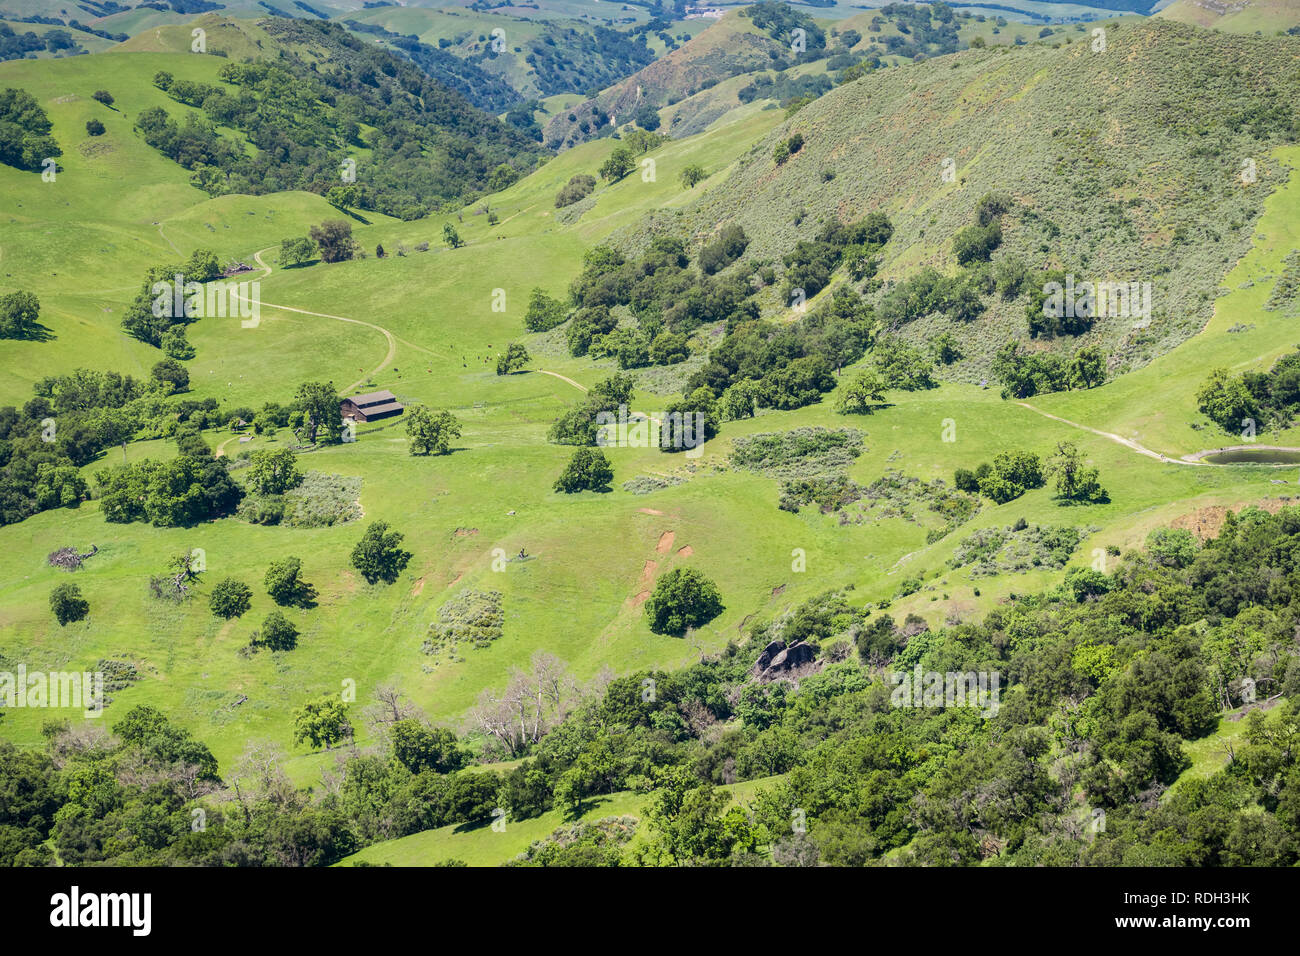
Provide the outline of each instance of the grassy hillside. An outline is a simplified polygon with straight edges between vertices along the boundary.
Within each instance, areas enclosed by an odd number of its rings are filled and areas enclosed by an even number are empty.
[[[208,13],[194,17],[181,24],[161,25],[139,30],[128,40],[119,45],[114,52],[137,52],[190,54],[196,41],[193,31],[200,28],[205,34],[206,52],[239,60],[249,58],[277,56],[282,48],[262,26],[258,20],[236,20],[223,13]]]
[[[1142,830],[1162,788],[1183,776],[1168,804],[1197,800],[1235,726],[1159,728],[1171,756],[1153,784],[1139,755],[1111,751],[1158,700],[1205,697],[1208,670],[1190,687],[1160,675],[1169,660],[1254,662],[1238,628],[1267,636],[1279,682],[1291,674],[1290,550],[1271,556],[1251,534],[1266,519],[1247,511],[1240,538],[1191,558],[1121,557],[1170,523],[1211,532],[1242,506],[1295,504],[1278,467],[1192,464],[1192,454],[1223,442],[1196,409],[1196,390],[1211,367],[1258,368],[1296,347],[1292,319],[1266,307],[1300,241],[1300,147],[1293,143],[1299,38],[1236,37],[1166,22],[1108,21],[1105,52],[1074,26],[1022,45],[990,29],[986,47],[876,70],[787,114],[764,97],[740,101],[776,42],[733,13],[648,69],[673,138],[649,151],[652,164],[560,209],[555,196],[577,174],[594,174],[620,142],[562,134],[567,148],[504,189],[406,221],[365,210],[345,213],[307,190],[211,196],[134,128],[146,109],[197,115],[153,85],[155,72],[211,85],[230,58],[185,53],[186,25],[150,27],[114,54],[0,64],[0,87],[22,87],[47,111],[63,154],[57,179],[0,165],[0,292],[35,290],[45,333],[0,348],[0,408],[25,405],[38,378],[85,368],[147,377],[162,354],[119,327],[148,267],[204,249],[258,267],[260,325],[209,316],[189,325],[188,400],[214,399],[223,410],[292,402],[300,382],[331,382],[342,396],[389,388],[409,408],[449,409],[464,426],[447,455],[413,455],[403,418],[361,425],[355,441],[300,449],[299,468],[316,474],[314,505],[348,504],[354,516],[327,526],[255,524],[237,515],[175,527],[107,522],[101,496],[0,527],[0,671],[133,668],[137,679],[112,690],[105,725],[146,704],[209,746],[228,784],[249,746],[266,746],[302,794],[259,802],[271,837],[187,849],[189,862],[302,861],[273,840],[275,827],[349,831],[318,858],[370,864],[503,863],[565,823],[562,794],[587,795],[581,819],[647,814],[655,789],[739,780],[713,810],[740,803],[728,826],[787,839],[794,810],[809,809],[825,861],[953,863],[1169,862],[1139,854],[1175,851]],[[936,388],[889,392],[870,414],[840,415],[835,405],[874,356],[839,371],[822,400],[726,422],[695,459],[646,448],[610,448],[611,491],[559,494],[553,485],[574,449],[548,441],[548,428],[618,365],[569,353],[559,332],[526,333],[524,311],[535,287],[562,299],[592,247],[609,242],[635,254],[660,235],[685,239],[692,253],[726,224],[745,228],[744,266],[772,265],[827,223],[885,211],[893,224],[879,277],[903,283],[928,265],[955,272],[954,238],[993,191],[1011,198],[992,268],[1009,256],[1087,276],[1152,281],[1157,305],[1150,327],[1108,318],[1083,337],[1032,348],[1102,345],[1111,357],[1111,380],[1096,388],[1014,402],[981,385],[992,349],[1027,333],[1023,295],[956,329],[967,355]],[[428,719],[488,748],[471,710],[542,652],[556,656],[592,704],[529,756],[453,774],[411,771],[359,712],[385,684],[399,689]],[[740,462],[746,439],[802,429],[857,429],[863,450],[839,470],[864,493],[843,507],[782,507],[782,475]],[[1050,454],[1072,441],[1110,494],[1070,507],[1045,483],[999,505],[987,494],[941,516],[955,474],[1010,451]],[[942,669],[997,668],[1007,677],[1004,724],[949,710],[907,713],[889,705],[886,667],[898,661]],[[544,780],[538,811],[498,832],[477,824],[499,799],[495,788],[449,826],[414,823],[465,778],[532,769]],[[718,616],[678,637],[651,630],[644,602],[659,580],[682,568],[705,573],[722,595]],[[724,319],[693,332],[687,363],[631,370],[634,409],[661,415],[723,331]],[[297,56],[325,71],[336,65],[328,45],[295,45],[298,26],[211,18],[209,41]],[[355,751],[295,742],[295,709],[354,686]],[[426,648],[445,612],[487,591],[500,594],[501,633],[448,654]],[[296,266],[279,261],[280,240],[346,215],[364,257]],[[378,519],[402,534],[411,562],[389,583],[367,583],[351,559],[365,526]],[[755,681],[752,666],[768,640],[802,628],[825,656],[791,683]],[[286,427],[254,435],[222,425],[201,436],[245,482],[247,455],[298,444]],[[263,586],[269,565],[292,555],[315,590],[315,603],[278,609]],[[81,468],[89,479],[122,462],[175,459],[179,451],[162,426]],[[187,602],[156,599],[149,580],[195,548],[206,563]],[[1114,811],[1113,840],[1082,849],[1067,817],[1094,795]],[[40,748],[47,709],[5,708],[0,738]],[[208,607],[216,583],[230,576],[252,587],[251,609],[227,620]],[[277,609],[299,630],[292,650],[252,649],[250,639]],[[51,590],[70,580],[82,589],[90,614],[64,626],[51,613]],[[528,346],[528,370],[498,376],[495,361],[511,341]],[[591,101],[625,112],[638,98],[634,76]],[[97,549],[73,575],[48,563],[52,551]],[[757,295],[768,319],[794,320],[770,281]],[[923,344],[947,326],[930,314],[902,331]],[[1253,817],[1262,798],[1245,782],[1231,813]],[[53,839],[65,863],[79,859],[80,834]],[[1293,863],[1291,843],[1241,839]],[[662,698],[643,696],[642,674],[661,669]],[[563,132],[572,103],[552,97],[545,105]],[[377,145],[388,127],[379,113],[359,133]],[[99,822],[115,833],[134,832],[113,807]],[[778,165],[773,150],[798,132],[803,144]],[[256,156],[251,136],[222,127],[221,135]],[[967,561],[993,535],[1011,546]],[[1255,160],[1257,180],[1240,180],[1241,158]],[[153,847],[130,846],[131,862],[149,862]],[[693,165],[706,175],[689,189],[680,174]],[[888,654],[868,643],[883,620]],[[716,70],[745,71],[703,89]],[[1268,438],[1300,445],[1293,426]],[[380,11],[393,28],[412,11]],[[766,838],[743,852],[764,860]]]
[[[640,616],[624,604],[645,560],[618,544],[643,535],[651,554],[662,529],[632,501],[607,513],[598,500],[576,503],[607,548],[590,553],[564,531],[576,515],[525,503],[534,492],[553,502],[548,482],[530,478],[559,468],[567,452],[542,440],[546,426],[578,392],[559,379],[535,375],[499,380],[481,360],[518,331],[529,288],[540,284],[558,293],[588,242],[666,202],[681,202],[675,171],[690,160],[718,165],[771,125],[767,116],[720,132],[712,143],[685,142],[660,156],[662,179],[653,189],[611,189],[579,223],[558,233],[552,222],[554,193],[573,173],[598,164],[607,144],[572,152],[492,201],[502,220],[496,227],[467,213],[458,225],[470,245],[459,251],[437,250],[443,219],[402,224],[374,216],[356,231],[366,248],[433,241],[435,252],[275,273],[262,284],[265,301],[377,321],[397,336],[397,353],[386,362],[383,336],[362,327],[268,309],[251,340],[216,322],[190,330],[200,356],[191,367],[194,396],[244,404],[286,399],[301,379],[332,379],[341,386],[371,378],[411,400],[452,406],[468,424],[465,443],[496,460],[438,477],[422,505],[407,500],[402,489],[428,485],[428,462],[407,456],[400,431],[378,431],[347,449],[370,448],[368,466],[316,458],[315,470],[365,476],[361,505],[369,518],[388,512],[421,547],[409,579],[358,604],[345,553],[359,529],[346,525],[289,539],[240,522],[229,523],[204,549],[239,558],[224,571],[256,577],[256,565],[287,545],[305,554],[338,553],[314,570],[322,607],[311,619],[339,645],[291,665],[319,671],[290,680],[333,683],[337,662],[350,657],[348,634],[391,634],[363,655],[368,686],[406,669],[419,676],[427,658],[418,650],[434,609],[451,595],[450,581],[487,584],[492,547],[552,554],[550,572],[531,565],[520,580],[529,591],[510,600],[523,643],[478,654],[467,673],[444,665],[417,677],[456,715],[503,672],[503,663],[545,642],[589,674],[626,656],[673,663],[689,653],[669,639],[646,642]],[[201,77],[213,58],[132,53],[93,64],[85,57],[35,81],[22,63],[3,68],[49,106],[58,140],[68,147],[96,87],[112,86],[125,117],[104,119],[119,150],[81,160],[72,147],[56,184],[6,168],[11,219],[29,216],[36,243],[2,243],[5,282],[27,287],[44,270],[42,319],[55,335],[51,341],[24,343],[6,366],[5,399],[22,403],[36,377],[82,366],[144,373],[160,354],[123,336],[116,323],[146,264],[201,245],[242,258],[338,213],[312,195],[208,198],[187,184],[185,172],[157,156],[129,132],[129,116],[162,94],[126,76],[150,77],[161,61],[180,77]],[[4,598],[6,631],[24,634],[25,654],[96,658],[120,653],[158,670],[148,696],[170,712],[192,709],[201,673],[214,673],[199,657],[166,651],[176,633],[208,633],[210,616],[199,601],[155,629],[141,574],[194,533],[161,534],[144,526],[106,528],[92,505],[74,514],[49,514],[46,524],[3,529],[26,542],[27,584]],[[100,542],[104,593],[101,621],[74,644],[49,631],[35,594],[48,540],[89,534]],[[285,729],[282,692],[248,695],[258,702],[231,725],[227,706],[271,660],[238,665],[199,710],[225,760],[237,756],[254,725],[269,717]],[[133,163],[140,196],[120,195],[121,206],[90,199],[120,164]],[[556,629],[551,614],[566,592],[582,630]],[[658,455],[642,451],[620,467],[628,478],[658,463]],[[582,569],[594,562],[608,569],[609,581],[593,590]],[[495,286],[505,287],[511,310],[501,315],[487,309]],[[246,629],[237,624],[204,640],[241,643]],[[35,733],[40,721],[6,720],[5,734]],[[171,455],[162,444],[131,449],[131,455]],[[494,473],[504,482],[484,496],[483,477]],[[551,367],[591,380],[570,360]],[[479,529],[471,538],[454,537],[460,526]],[[479,317],[467,327],[451,318],[459,314]],[[608,637],[592,643],[584,635],[604,631]],[[116,255],[100,253],[110,235]],[[692,510],[713,511],[699,496]]]
[[[738,223],[752,240],[745,256],[775,262],[833,217],[849,223],[877,210],[887,213],[898,230],[885,251],[881,279],[898,281],[927,265],[954,272],[953,235],[974,222],[975,206],[988,193],[1007,193],[1013,204],[992,263],[1016,257],[1034,270],[1056,269],[1095,281],[1141,281],[1152,283],[1152,319],[1146,326],[1133,317],[1100,317],[1086,334],[1037,346],[1072,349],[1095,343],[1105,347],[1114,373],[1142,366],[1197,332],[1210,316],[1216,287],[1247,247],[1264,199],[1286,176],[1271,156],[1271,147],[1292,134],[1284,103],[1293,99],[1295,40],[1244,38],[1154,22],[1109,30],[1107,52],[1095,54],[1087,38],[1062,45],[973,50],[906,69],[879,71],[824,95],[785,121],[743,158],[728,181],[678,216],[662,216],[658,228],[700,241],[725,224]],[[967,355],[949,374],[976,383],[987,376],[987,358],[1010,337],[1027,338],[1026,300],[989,296],[983,317],[953,327]],[[935,315],[906,327],[906,334],[922,341],[948,325]],[[775,144],[799,133],[804,146],[782,166],[772,159]],[[1278,125],[1257,122],[1263,103],[1281,106]],[[1256,182],[1243,183],[1240,171],[1248,158],[1257,170]],[[1192,111],[1168,105],[1190,99],[1202,105]],[[1205,82],[1206,76],[1232,77],[1229,86]],[[952,182],[944,181],[945,161],[951,161]]]
[[[509,862],[525,851],[532,842],[546,839],[559,828],[578,821],[592,822],[609,817],[632,817],[638,821],[637,831],[630,843],[631,847],[646,841],[645,827],[639,822],[649,798],[643,794],[620,792],[592,799],[581,814],[571,816],[562,811],[553,810],[525,820],[506,822],[505,831],[495,831],[489,826],[473,827],[449,826],[375,844],[341,861],[337,866],[380,865],[403,866],[426,866],[451,860],[459,860],[470,866],[497,866]],[[770,788],[781,780],[775,777],[750,781],[721,788],[732,802],[744,804],[761,788]]]

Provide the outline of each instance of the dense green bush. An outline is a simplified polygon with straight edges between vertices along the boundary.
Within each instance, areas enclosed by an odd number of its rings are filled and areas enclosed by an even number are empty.
[[[659,578],[652,594],[645,602],[645,614],[651,631],[661,634],[680,635],[689,629],[701,626],[716,617],[723,609],[720,593],[716,585],[698,570],[691,568],[676,568]]]

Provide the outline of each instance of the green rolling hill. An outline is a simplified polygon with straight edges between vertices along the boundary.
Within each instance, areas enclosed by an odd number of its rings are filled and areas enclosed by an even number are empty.
[[[82,671],[110,677],[103,717],[25,704],[0,706],[1,779],[0,862],[6,865],[502,865],[524,855],[535,865],[1293,865],[1300,857],[1295,821],[1296,555],[1294,316],[1300,305],[1298,38],[1131,16],[1041,26],[937,7],[925,13],[739,9],[671,44],[646,37],[653,63],[621,57],[576,2],[529,12],[327,5],[333,24],[220,9],[189,18],[147,8],[105,14],[103,23],[137,17],[130,40],[83,55],[4,62],[0,121],[0,676]],[[213,263],[258,303],[257,323],[211,313],[186,322],[149,309],[151,281]],[[681,455],[645,445],[593,447],[582,416],[621,406],[660,422],[699,410],[709,440]],[[1151,315],[1060,317],[1044,312],[1048,283],[1065,278],[1151,283]],[[895,696],[912,673],[999,680],[994,707]],[[387,389],[403,415],[341,426],[337,402]],[[793,23],[823,31],[825,55],[786,58]],[[1238,444],[1267,452],[1262,463],[1224,465],[1205,455]],[[532,99],[547,127],[540,145],[509,108]],[[573,70],[525,58],[554,33]],[[507,24],[511,63],[480,55],[496,23]],[[474,69],[498,83],[472,100],[455,91]],[[399,52],[409,34],[463,66]],[[459,426],[417,453],[444,411]],[[206,30],[207,54],[188,52],[195,24]]]

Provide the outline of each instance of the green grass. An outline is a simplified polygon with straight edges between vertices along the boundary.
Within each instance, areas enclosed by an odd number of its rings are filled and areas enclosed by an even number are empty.
[[[513,821],[507,819],[504,831],[493,831],[490,825],[471,827],[464,825],[447,826],[372,845],[340,861],[336,866],[354,866],[358,864],[405,866],[425,866],[453,859],[462,861],[471,866],[496,866],[507,862],[526,850],[533,841],[545,839],[558,828],[577,820],[592,821],[611,816],[643,816],[649,797],[642,794],[621,792],[593,799],[583,813],[570,820],[562,810],[553,810],[527,820]],[[740,804],[751,800],[759,788],[771,789],[783,778],[779,776],[719,787]],[[629,843],[633,847],[647,839],[643,822]]]
[[[576,172],[592,172],[615,144],[607,139],[568,151],[487,203],[501,217],[495,226],[472,210],[405,224],[368,214],[355,231],[364,248],[430,241],[430,252],[276,271],[261,282],[266,302],[376,323],[397,337],[391,362],[384,335],[368,327],[266,307],[257,330],[213,319],[191,326],[193,393],[236,405],[288,400],[303,379],[370,380],[411,404],[453,407],[465,430],[451,456],[411,458],[401,426],[361,428],[358,442],[303,456],[303,468],[361,478],[365,520],[386,519],[405,534],[413,562],[394,585],[366,586],[347,563],[362,523],[318,529],[255,526],[227,519],[184,530],[105,524],[94,501],[0,529],[0,652],[35,669],[83,669],[104,658],[135,661],[144,676],[108,707],[108,724],[137,703],[155,705],[207,742],[227,770],[250,741],[270,741],[291,753],[286,770],[300,783],[314,783],[335,757],[292,746],[291,709],[352,679],[363,704],[380,683],[396,683],[436,720],[458,727],[473,700],[542,648],[564,659],[579,679],[649,667],[680,667],[744,634],[747,627],[829,588],[854,584],[857,602],[890,598],[904,577],[922,577],[923,589],[891,607],[892,614],[920,613],[933,624],[981,613],[1006,597],[1060,580],[1047,570],[977,581],[945,565],[958,541],[976,528],[1013,524],[1093,524],[1103,529],[1081,545],[1075,562],[1091,562],[1093,548],[1137,545],[1149,528],[1200,506],[1255,501],[1278,490],[1268,469],[1169,466],[999,399],[995,391],[962,384],[893,397],[894,406],[848,421],[824,404],[726,425],[685,482],[644,496],[623,492],[622,482],[653,472],[685,471],[686,462],[645,449],[613,449],[614,493],[559,496],[550,487],[572,451],[545,442],[547,425],[580,394],[563,380],[534,372],[498,378],[491,360],[509,339],[522,339],[522,313],[533,285],[561,294],[591,244],[730,184],[740,158],[781,120],[760,108],[653,151],[657,177],[601,186],[584,216],[564,226],[557,221],[553,195]],[[83,366],[145,374],[159,353],[125,338],[116,325],[148,265],[204,245],[243,259],[336,213],[317,197],[298,193],[210,200],[129,131],[133,116],[164,98],[148,81],[157,69],[211,81],[216,58],[140,53],[0,65],[0,82],[25,86],[48,108],[66,155],[58,183],[0,168],[0,268],[5,288],[36,288],[54,341],[6,344],[0,355],[0,404],[26,401],[33,377]],[[803,425],[863,428],[867,447],[849,474],[864,485],[892,468],[928,481],[989,459],[1009,444],[1046,454],[1061,439],[1075,439],[1101,470],[1112,504],[1063,510],[1044,488],[999,508],[987,504],[967,525],[929,546],[923,528],[896,518],[842,528],[829,516],[778,511],[779,482],[728,467],[734,437]],[[650,561],[653,577],[685,564],[700,568],[718,583],[727,609],[689,640],[651,634],[637,601]],[[420,649],[439,608],[464,587],[503,593],[503,636],[459,663],[439,663]],[[237,652],[273,606],[260,587],[268,563],[295,554],[319,593],[319,608],[287,612],[302,633],[296,651],[243,658]],[[92,607],[88,621],[60,629],[48,611],[47,595],[64,573],[45,566],[45,555],[61,546],[101,549],[75,576]],[[209,568],[191,605],[162,607],[148,598],[148,580],[173,554],[202,547]],[[1269,237],[1238,268],[1255,275],[1288,251],[1299,186],[1293,181],[1271,201],[1256,231]],[[233,623],[214,618],[205,607],[211,584],[230,574],[254,586],[253,610]],[[105,116],[113,150],[85,157],[77,131],[100,106],[87,98],[102,86],[117,96],[122,113]],[[1125,379],[1100,390],[1055,398],[1100,428],[1125,404],[1106,390],[1142,394]],[[504,854],[479,830],[463,855],[496,863],[554,829],[546,820],[534,831],[512,825]],[[1258,311],[1262,298],[1243,297],[1233,319],[1257,323],[1254,354],[1287,346],[1283,328]],[[14,710],[0,730],[23,745],[37,745],[46,713]],[[609,373],[586,360],[545,358],[534,364],[591,385]],[[460,837],[447,832],[403,860],[462,855]],[[712,175],[691,194],[677,183],[680,168],[697,161]],[[1166,400],[1187,416],[1193,361]],[[172,455],[169,442],[129,445],[127,460]],[[513,554],[523,546],[537,559],[492,571],[494,549]],[[454,222],[468,245],[452,252],[440,243],[443,222]],[[642,389],[636,405],[652,412],[669,398]],[[506,312],[492,312],[493,289],[506,290]],[[942,441],[945,418],[957,422],[957,442]],[[806,573],[792,570],[795,548],[806,552]],[[116,448],[87,472],[122,460]]]
[[[1198,740],[1186,742],[1182,745],[1183,752],[1191,760],[1191,764],[1170,786],[1167,794],[1175,793],[1179,787],[1190,780],[1206,780],[1225,768],[1230,762],[1232,753],[1247,745],[1246,734],[1248,726],[1245,717],[1234,722],[1222,717],[1213,733]],[[1281,706],[1265,712],[1265,722],[1275,722],[1282,712]]]

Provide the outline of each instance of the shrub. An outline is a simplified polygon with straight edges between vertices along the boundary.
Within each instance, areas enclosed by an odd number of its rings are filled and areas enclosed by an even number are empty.
[[[953,250],[958,262],[963,265],[989,260],[993,252],[1002,244],[1002,230],[999,222],[994,221],[983,227],[976,225],[968,226],[958,232],[953,238]]]
[[[688,164],[682,171],[680,175],[680,180],[683,186],[688,189],[692,188],[705,179],[707,175],[703,167],[698,164]]]
[[[373,584],[381,580],[391,584],[405,567],[412,554],[398,547],[404,536],[400,532],[390,531],[387,521],[375,521],[370,524],[361,539],[352,551],[351,560],[354,567],[361,572],[367,582]]]
[[[555,208],[562,208],[574,204],[592,193],[597,185],[597,181],[595,177],[588,174],[575,174],[559,192],[555,199]]]
[[[70,582],[65,582],[56,586],[51,592],[49,598],[50,607],[60,626],[79,621],[86,617],[89,611],[89,604],[83,597],[77,584]]]
[[[546,332],[565,322],[565,310],[563,305],[540,288],[534,288],[531,293],[524,320],[525,329],[530,332]]]
[[[556,492],[569,494],[585,490],[600,491],[608,490],[613,478],[613,471],[605,454],[597,448],[583,447],[576,450],[564,471],[555,482],[554,488]]]
[[[749,240],[741,226],[733,224],[723,228],[715,240],[701,248],[698,259],[700,269],[706,274],[713,274],[720,271],[739,259],[749,244]]]
[[[253,647],[261,646],[280,651],[291,650],[295,647],[299,633],[295,626],[279,610],[273,610],[268,614],[260,630],[254,632],[249,642]]]
[[[682,635],[687,629],[700,626],[715,618],[724,609],[717,586],[699,571],[692,568],[677,568],[660,578],[650,598],[646,601],[645,612],[651,631],[660,634]]]
[[[430,655],[445,650],[454,654],[462,642],[481,648],[488,646],[503,634],[504,616],[502,594],[498,591],[482,591],[466,589],[447,601],[438,611],[435,622],[430,626],[430,636],[421,649]]]
[[[264,581],[267,592],[277,604],[286,605],[305,603],[311,595],[312,587],[301,579],[302,561],[298,558],[293,556],[271,562],[267,570]]]

